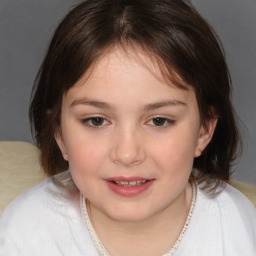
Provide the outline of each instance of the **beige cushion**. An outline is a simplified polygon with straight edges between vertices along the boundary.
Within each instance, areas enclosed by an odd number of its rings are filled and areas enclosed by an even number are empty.
[[[41,167],[39,163],[39,154],[38,150],[35,146],[30,143],[17,141],[4,141],[0,143],[0,209],[0,215],[8,204],[20,194],[27,189],[40,182],[45,178]],[[236,181],[232,181],[231,184],[238,189],[243,193],[256,205],[256,185],[248,184]]]
[[[40,182],[45,178],[41,167],[39,163],[39,153],[36,147],[30,143],[17,141],[2,141],[0,144],[0,203],[0,216],[6,206],[20,194],[27,189]]]

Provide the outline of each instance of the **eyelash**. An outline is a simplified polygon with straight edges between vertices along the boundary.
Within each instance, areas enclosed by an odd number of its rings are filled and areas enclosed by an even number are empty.
[[[105,122],[109,123],[105,118],[98,116],[94,116],[96,117],[90,117],[82,120],[82,123],[88,127],[90,128],[97,129],[101,128],[107,125],[108,124],[104,124]],[[174,124],[175,122],[174,120],[164,117],[158,116],[151,119],[147,123],[155,127],[156,128],[165,128],[170,126]],[[100,121],[100,124],[98,125],[96,125],[92,123],[94,121]],[[158,125],[154,122],[157,122],[157,120],[161,122],[158,123],[161,125]]]
[[[106,125],[102,124],[98,125],[93,124],[92,122],[97,120],[95,119],[100,119],[100,121],[104,122],[102,123],[107,122],[108,122],[105,118],[98,116],[94,116],[96,117],[90,117],[82,120],[82,123],[86,125],[87,127],[95,129],[101,128],[101,127]]]
[[[175,122],[174,120],[164,117],[158,116],[156,117],[155,117],[151,119],[150,118],[150,122],[153,122],[152,126],[156,127],[157,128],[164,128],[169,127],[169,126],[174,124]],[[156,121],[157,119],[164,122],[163,125],[156,125],[156,123],[154,123],[154,120]]]

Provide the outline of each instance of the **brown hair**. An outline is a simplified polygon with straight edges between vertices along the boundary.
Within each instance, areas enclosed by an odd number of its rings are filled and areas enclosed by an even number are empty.
[[[203,124],[211,118],[218,117],[218,121],[213,138],[200,157],[195,159],[193,167],[198,169],[196,178],[201,181],[213,182],[217,188],[216,180],[229,180],[231,163],[236,158],[237,146],[239,138],[230,97],[231,91],[231,84],[229,72],[227,67],[220,42],[211,28],[187,0],[88,0],[81,3],[70,12],[59,25],[54,35],[45,58],[35,81],[30,109],[30,118],[37,145],[41,151],[41,161],[47,175],[51,176],[62,172],[68,168],[68,164],[63,158],[54,138],[54,132],[60,123],[60,114],[63,94],[67,92],[78,80],[98,59],[105,52],[112,46],[118,45],[124,48],[128,46],[140,47],[146,52],[158,57],[160,67],[172,77],[173,70],[180,76],[185,83],[193,87],[197,98],[201,119]],[[178,81],[176,78],[176,86],[181,86]]]

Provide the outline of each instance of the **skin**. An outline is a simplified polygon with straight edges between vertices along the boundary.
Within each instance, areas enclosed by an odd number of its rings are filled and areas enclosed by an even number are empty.
[[[61,119],[61,126],[55,136],[64,158],[68,161],[73,179],[80,191],[85,195],[89,202],[89,213],[97,233],[104,245],[111,255],[130,255],[131,249],[134,255],[159,255],[165,253],[172,246],[183,227],[190,206],[192,194],[191,186],[188,182],[192,167],[194,158],[199,156],[211,139],[217,120],[210,120],[206,127],[201,125],[198,107],[194,91],[188,85],[188,90],[180,89],[156,76],[159,72],[152,62],[145,54],[131,51],[124,52],[118,48],[114,48],[98,60],[90,75],[86,74],[63,96]],[[115,193],[107,186],[105,178],[120,177],[142,177],[153,181],[150,187],[138,195],[125,197]],[[141,63],[148,63],[152,70],[146,67]]]

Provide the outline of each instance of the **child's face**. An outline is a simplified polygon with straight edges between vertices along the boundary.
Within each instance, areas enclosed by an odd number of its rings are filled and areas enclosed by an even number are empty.
[[[198,107],[195,95],[192,89],[185,90],[169,85],[158,79],[131,53],[127,56],[121,51],[116,49],[101,58],[88,79],[82,79],[64,95],[62,108],[60,132],[56,134],[56,138],[65,159],[68,160],[73,179],[77,186],[90,202],[92,208],[97,209],[113,219],[121,221],[136,221],[145,220],[171,207],[174,203],[184,199],[185,192],[189,189],[188,181],[191,171],[194,157],[199,156],[211,138],[215,123],[209,124],[209,131],[201,126]],[[140,59],[145,63],[150,63],[149,59],[141,54]]]

